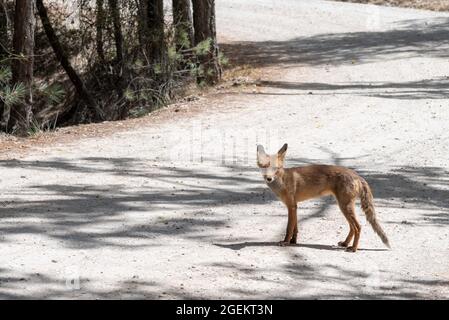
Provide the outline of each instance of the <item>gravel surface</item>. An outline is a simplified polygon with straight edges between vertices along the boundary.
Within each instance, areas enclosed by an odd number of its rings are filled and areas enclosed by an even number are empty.
[[[380,5],[395,6],[414,8],[420,9],[440,11],[449,11],[449,0],[339,0],[337,1],[360,3],[364,3]]]
[[[233,63],[263,67],[267,71],[251,85],[225,88],[200,100],[205,111],[191,114],[176,111],[166,120],[99,138],[88,138],[34,151],[28,155],[1,161],[0,222],[0,298],[298,298],[320,299],[407,298],[449,298],[449,144],[448,122],[449,14],[328,1],[260,0],[218,0],[217,7],[219,37],[226,52],[239,52],[241,57]],[[340,164],[356,169],[373,187],[379,219],[390,239],[392,250],[386,250],[358,209],[362,230],[359,253],[347,253],[335,245],[346,236],[348,226],[332,198],[307,201],[299,205],[299,242],[298,246],[278,247],[275,243],[282,239],[287,220],[287,211],[263,183],[255,163],[256,143],[263,143],[268,151],[275,151],[288,141],[287,166],[315,163]]]

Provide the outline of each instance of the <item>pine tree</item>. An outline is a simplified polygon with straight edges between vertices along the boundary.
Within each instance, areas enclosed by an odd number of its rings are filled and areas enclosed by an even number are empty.
[[[12,82],[14,86],[24,85],[26,91],[23,101],[19,104],[12,107],[10,111],[10,123],[6,122],[8,127],[12,129],[21,132],[27,131],[31,123],[32,118],[33,90],[32,92],[33,78],[34,56],[35,8],[33,0],[16,0],[14,15],[14,23],[13,46],[14,58],[12,61]],[[5,118],[9,117],[7,114]]]
[[[204,81],[208,84],[215,84],[220,80],[222,72],[219,60],[219,54],[216,36],[215,7],[215,0],[192,0],[193,6],[194,37],[195,45],[201,47],[206,46],[207,49],[205,53],[199,56],[200,62],[200,71],[197,79],[200,84]]]

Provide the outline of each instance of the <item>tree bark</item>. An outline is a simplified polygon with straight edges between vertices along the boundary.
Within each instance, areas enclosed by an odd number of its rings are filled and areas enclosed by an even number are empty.
[[[194,42],[193,19],[191,9],[191,0],[172,0],[173,14],[173,20],[175,31],[175,41],[177,49],[178,50],[192,47]]]
[[[9,39],[8,33],[9,25],[8,13],[8,9],[6,5],[5,0],[0,0],[0,59],[2,59],[8,55]]]
[[[221,78],[222,72],[218,57],[218,46],[216,36],[215,7],[215,0],[192,0],[193,8],[194,39],[195,46],[202,42],[208,40],[210,41],[210,47],[208,53],[199,57],[200,65],[204,68],[204,72],[198,76],[197,81],[200,83],[204,81],[208,84],[216,84]]]
[[[103,111],[97,104],[79,76],[72,66],[66,54],[63,49],[55,32],[48,17],[47,10],[44,5],[42,0],[36,0],[36,4],[37,8],[44,30],[49,41],[58,60],[66,72],[81,99],[86,103],[87,107],[91,109],[96,117],[100,120],[104,120],[105,118]]]
[[[143,52],[146,54],[147,46],[148,25],[147,20],[147,0],[136,0],[137,7],[138,13],[138,37],[140,46]]]
[[[116,56],[117,64],[121,64],[123,61],[124,57],[123,50],[124,50],[123,43],[123,37],[121,25],[120,10],[118,5],[117,0],[109,0],[110,13],[112,18],[115,44],[116,48]]]
[[[114,36],[116,51],[116,59],[114,67],[115,78],[116,84],[116,89],[119,99],[122,99],[124,95],[124,90],[126,86],[125,81],[125,74],[127,74],[126,69],[124,53],[124,45],[120,13],[120,8],[117,0],[108,0],[110,10],[110,14],[112,18]],[[122,119],[126,117],[128,113],[128,109],[125,104],[120,111],[118,117]]]
[[[163,4],[163,0],[143,0],[146,1],[147,19],[147,29],[148,33],[146,36],[148,43],[148,52],[150,63],[154,65],[162,62],[165,57],[164,30],[164,19]]]
[[[25,86],[26,92],[23,103],[17,106],[13,106],[10,114],[11,118],[11,128],[16,129],[19,131],[24,131],[28,129],[30,125],[32,116],[32,109],[33,97],[32,92],[34,57],[34,35],[35,27],[34,4],[34,0],[16,0],[14,15],[13,51],[16,56],[12,63],[12,81],[13,85],[21,83]],[[7,119],[4,119],[7,127],[9,127]]]
[[[101,63],[105,63],[104,46],[103,33],[105,26],[104,0],[96,0],[96,48],[99,59]]]
[[[8,13],[6,5],[4,0],[0,0],[0,63],[4,63],[4,60],[8,55],[9,40],[8,33]],[[1,129],[6,129],[3,115],[5,110],[3,101],[0,101],[0,125]],[[7,116],[9,117],[9,113]]]

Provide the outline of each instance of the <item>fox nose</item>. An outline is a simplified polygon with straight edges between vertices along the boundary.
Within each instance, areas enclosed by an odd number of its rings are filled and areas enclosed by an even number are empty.
[[[273,179],[274,178],[268,177],[266,179],[267,182],[271,182]]]

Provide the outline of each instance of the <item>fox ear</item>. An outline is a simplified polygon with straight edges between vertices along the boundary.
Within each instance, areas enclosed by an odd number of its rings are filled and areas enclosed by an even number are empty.
[[[257,145],[257,163],[259,167],[265,167],[269,166],[269,158],[264,149],[262,145]]]
[[[286,142],[278,152],[278,156],[283,157],[284,157],[288,147],[288,145]]]

